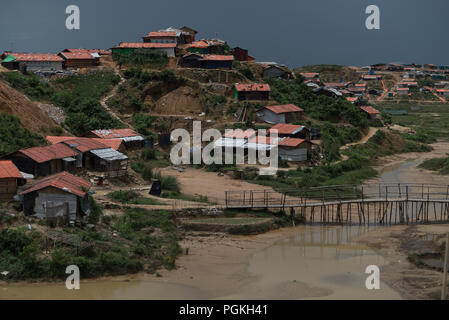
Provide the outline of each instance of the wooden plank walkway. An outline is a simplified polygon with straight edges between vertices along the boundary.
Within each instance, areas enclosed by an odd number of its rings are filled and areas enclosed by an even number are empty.
[[[309,222],[316,222],[324,224],[335,223],[339,224],[350,223],[369,224],[373,223],[379,224],[428,223],[432,222],[437,223],[449,222],[449,186],[429,185],[407,185],[396,184],[392,185],[335,186],[292,190],[281,193],[270,190],[238,191],[226,192],[226,203],[225,208],[234,209],[275,209],[284,210],[289,209],[292,215],[299,214]]]

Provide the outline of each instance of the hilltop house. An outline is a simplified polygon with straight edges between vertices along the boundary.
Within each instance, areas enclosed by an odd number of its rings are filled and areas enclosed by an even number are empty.
[[[46,176],[63,171],[75,172],[75,158],[78,153],[67,146],[62,144],[49,145],[51,146],[36,147],[20,150],[5,157],[7,159],[11,160],[20,171],[37,176]]]
[[[196,53],[190,53],[182,56],[182,65],[185,67],[195,68],[216,69],[227,69],[232,70],[232,65],[234,58],[232,55],[204,55]]]
[[[254,61],[254,58],[248,55],[248,51],[249,50],[238,47],[235,47],[233,50],[233,54],[236,61]]]
[[[113,54],[116,53],[121,54],[128,55],[135,52],[139,52],[146,53],[144,52],[159,53],[165,53],[169,57],[175,57],[175,53],[176,43],[131,43],[121,42],[118,47],[111,48]]]
[[[268,130],[268,134],[274,131],[277,131],[278,136],[282,138],[288,137],[295,138],[303,139],[309,141],[310,141],[311,134],[310,136],[310,130],[304,126],[300,125],[286,124],[279,123],[274,126]]]
[[[181,58],[181,64],[183,67],[190,68],[201,68],[202,63],[203,55],[198,53],[188,53]]]
[[[371,120],[381,119],[380,118],[380,112],[376,109],[370,106],[362,106],[361,105],[360,110],[366,114],[368,119]]]
[[[299,120],[303,117],[304,111],[300,108],[295,105],[291,104],[281,105],[266,106],[258,111],[257,111],[256,115],[261,119],[266,122],[272,124],[284,123],[295,122]]]
[[[209,43],[205,40],[200,40],[192,43],[191,43],[187,49],[187,51],[191,53],[208,54],[209,52]]]
[[[237,83],[234,85],[235,93],[235,98],[241,101],[244,100],[269,100],[270,94],[270,90],[271,90],[269,85],[264,83],[262,84],[241,84]]]
[[[94,130],[89,133],[88,136],[93,138],[108,139],[117,139],[123,141],[123,142],[127,150],[139,149],[143,147],[144,138],[133,130],[131,129],[106,129],[104,130]]]
[[[184,26],[180,28],[181,34],[181,42],[189,44],[194,42],[195,40],[196,35],[199,32],[191,28]]]
[[[160,30],[162,31],[149,32],[148,35],[144,36],[143,38],[143,42],[146,43],[169,43],[176,44],[181,41],[180,40],[181,33],[178,29],[178,31],[166,31]]]
[[[63,64],[65,68],[80,68],[96,66],[100,65],[100,54],[97,52],[90,52],[90,50],[84,49],[66,49],[57,54],[65,60]]]
[[[231,70],[232,69],[232,65],[234,58],[232,55],[207,55],[203,56],[200,62],[201,62],[201,67],[207,69],[227,69]]]
[[[47,218],[54,218],[61,217],[73,220],[78,220],[85,216],[90,214],[89,204],[87,191],[91,186],[91,182],[66,172],[63,172],[47,177],[35,182],[31,187],[20,193],[23,198],[24,215],[29,216],[35,216],[42,219]]]
[[[0,201],[8,201],[12,199],[17,192],[18,186],[23,185],[25,180],[24,180],[23,176],[16,166],[14,165],[12,161],[0,161]]]
[[[37,71],[62,71],[63,67],[63,58],[62,58],[56,54],[25,53],[17,53],[5,52],[2,56],[2,65],[6,68],[12,70],[19,70],[23,72],[28,71],[32,72]]]
[[[292,73],[289,71],[287,67],[279,65],[265,65],[263,71],[263,78],[267,78],[290,79],[292,77]]]

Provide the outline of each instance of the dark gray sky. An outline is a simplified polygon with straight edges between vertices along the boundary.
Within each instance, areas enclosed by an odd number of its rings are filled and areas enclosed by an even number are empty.
[[[140,37],[150,31],[172,26],[179,27],[186,25],[199,31],[198,38],[219,37],[231,45],[247,48],[257,61],[275,61],[292,67],[323,63],[361,66],[379,62],[407,62],[449,64],[449,17],[449,0],[225,0],[170,0],[166,1],[130,0],[123,1],[107,0],[15,0],[2,3],[0,14],[0,51],[9,50],[32,52],[56,52],[68,47],[109,48],[123,41],[141,41]],[[70,31],[65,28],[65,8],[71,4],[79,5],[81,13],[81,30]],[[366,30],[365,25],[365,8],[371,4],[379,6],[381,13],[381,30]]]

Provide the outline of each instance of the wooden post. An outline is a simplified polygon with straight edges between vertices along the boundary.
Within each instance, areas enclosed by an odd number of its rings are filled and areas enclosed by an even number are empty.
[[[228,191],[225,191],[225,205],[227,209],[228,206]]]
[[[447,278],[449,259],[449,232],[446,236],[445,257],[444,261],[443,276],[442,291],[441,300],[446,300],[447,294]]]

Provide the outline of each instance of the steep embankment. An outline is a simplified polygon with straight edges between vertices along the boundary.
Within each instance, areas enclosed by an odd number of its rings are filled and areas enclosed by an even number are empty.
[[[58,125],[43,111],[38,107],[36,103],[31,101],[24,95],[18,91],[12,88],[6,83],[4,81],[0,81],[0,112],[7,114],[12,114],[20,118],[22,125],[34,133],[45,134],[52,128]]]

